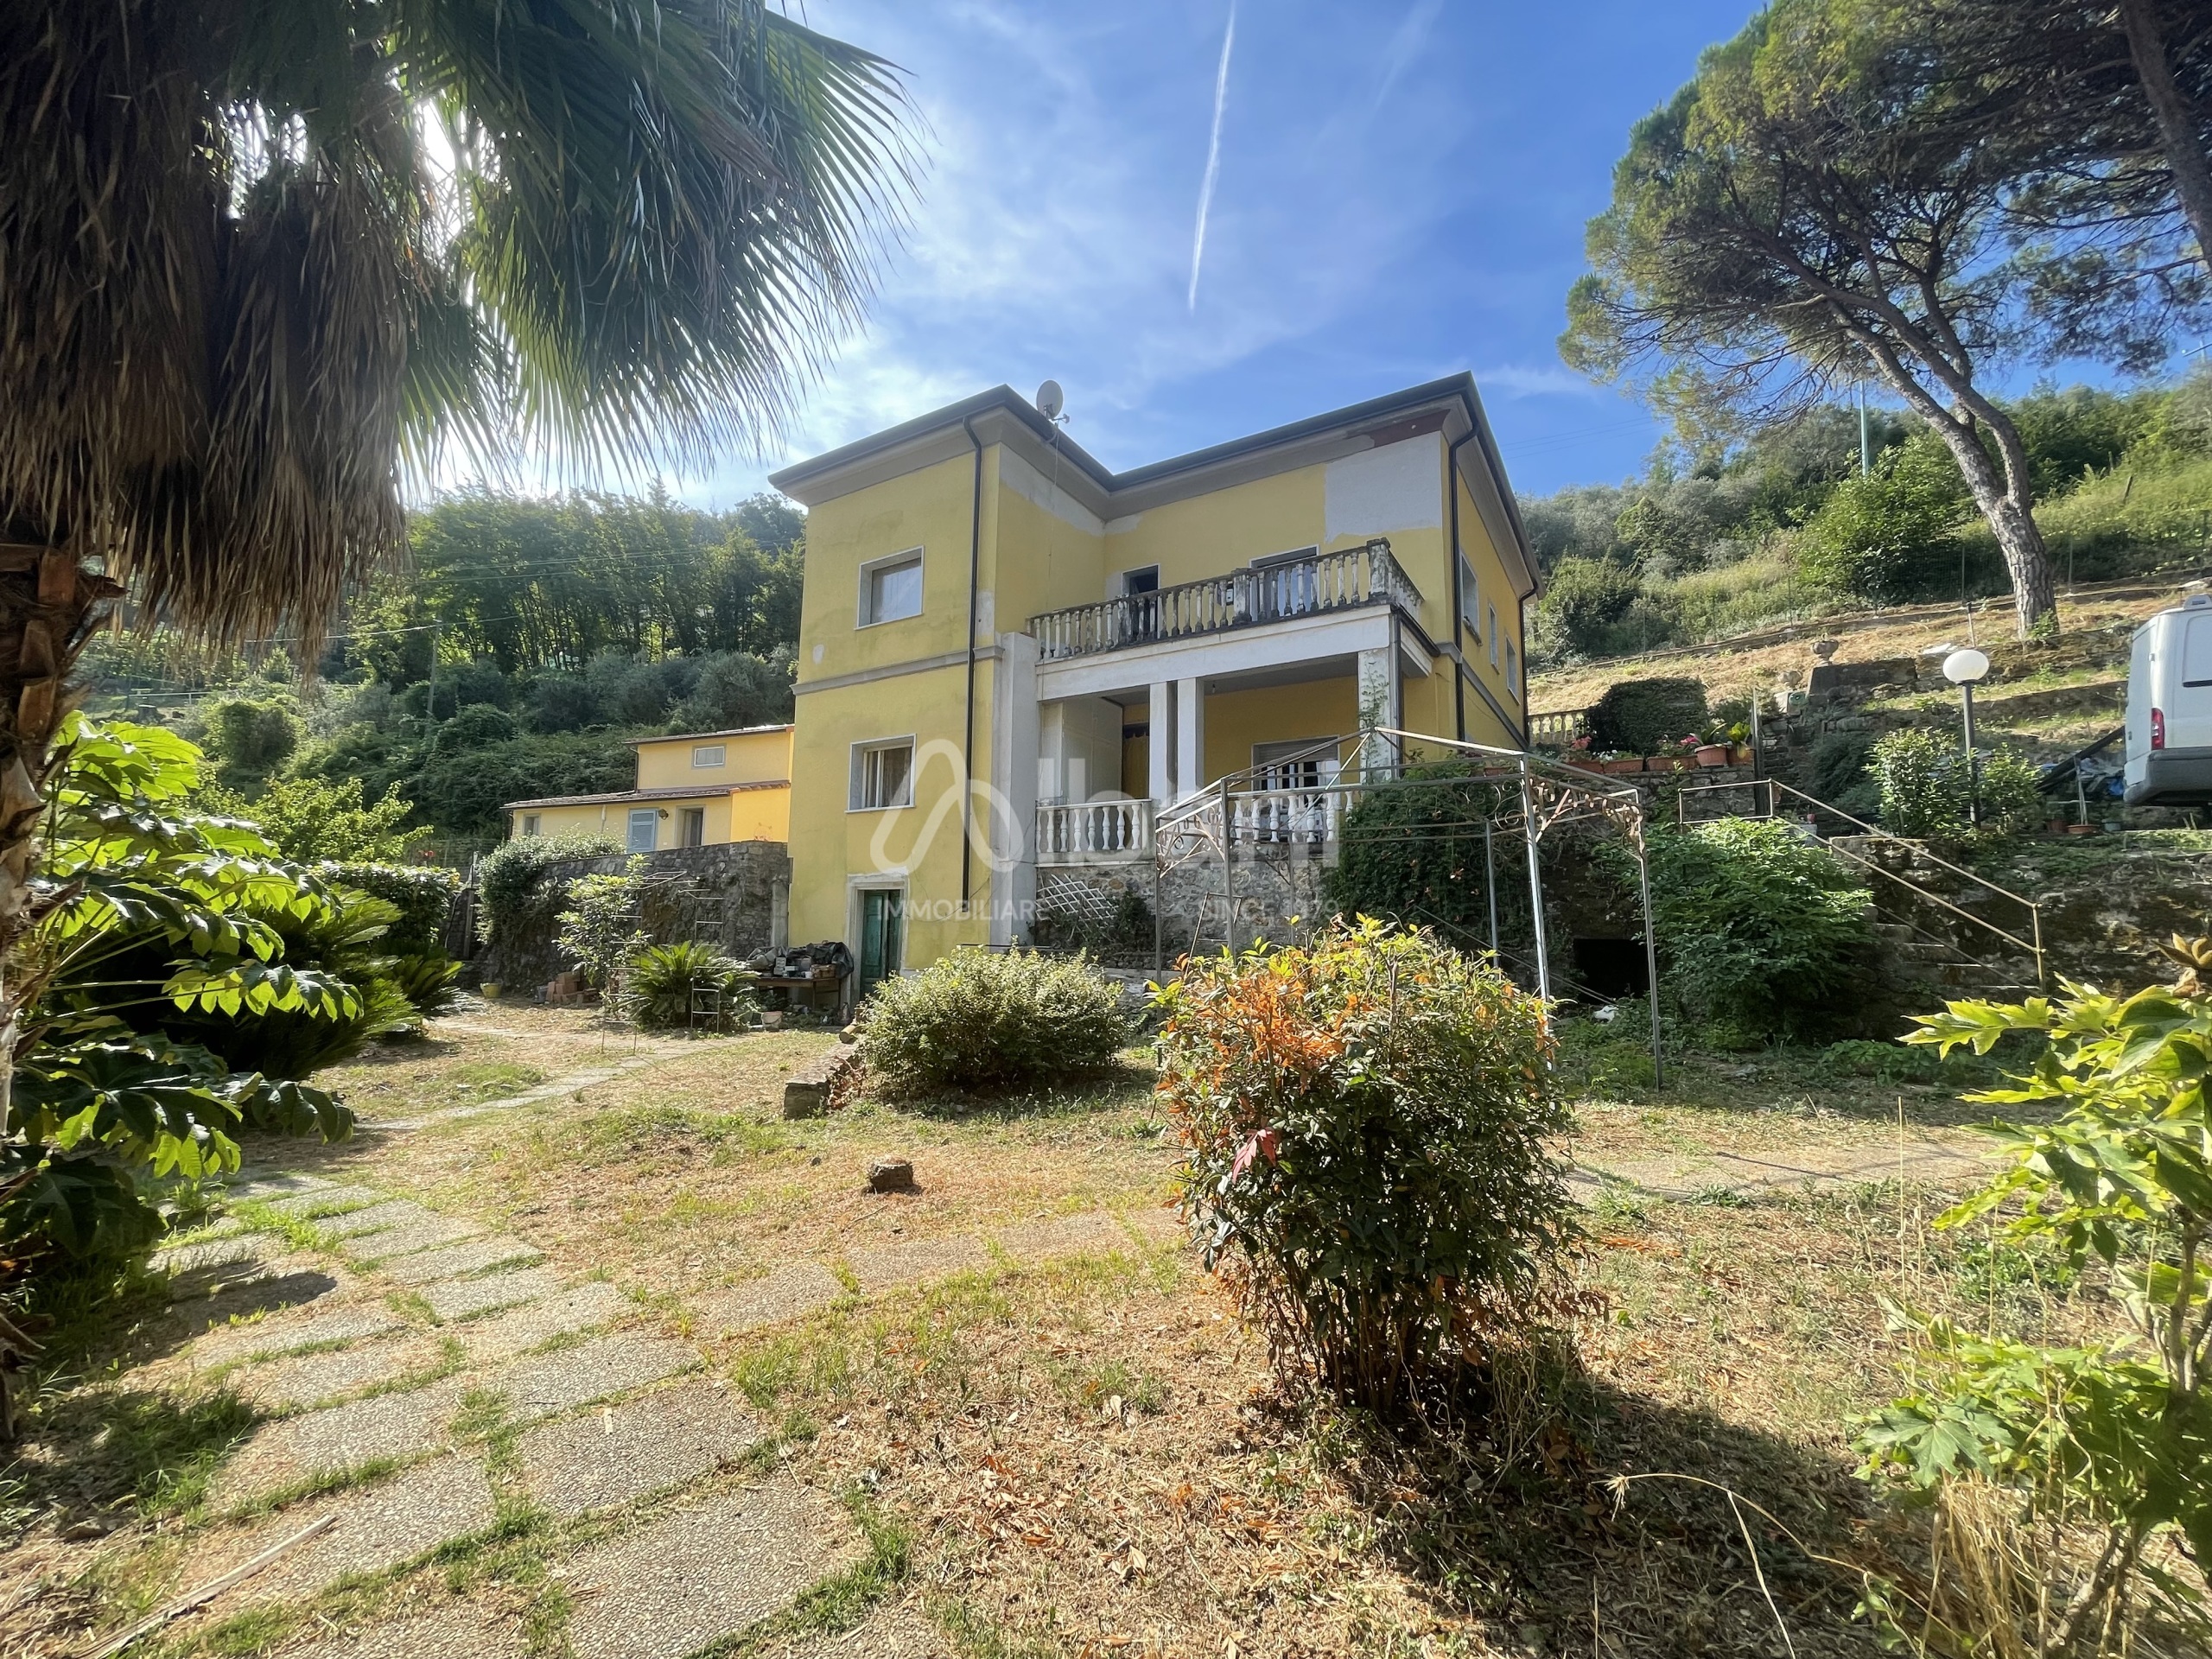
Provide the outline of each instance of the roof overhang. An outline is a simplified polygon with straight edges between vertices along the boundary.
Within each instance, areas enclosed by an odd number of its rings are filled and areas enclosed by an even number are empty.
[[[1121,474],[1113,474],[1077,445],[1009,386],[1002,385],[777,472],[768,481],[808,507],[997,444],[1022,456],[1103,521],[1137,514],[1179,499],[1331,460],[1434,429],[1459,451],[1459,470],[1487,530],[1526,595],[1540,586],[1535,562],[1473,376],[1464,372]]]

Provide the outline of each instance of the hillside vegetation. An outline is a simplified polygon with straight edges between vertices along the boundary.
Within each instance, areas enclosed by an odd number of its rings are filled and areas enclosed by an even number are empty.
[[[474,492],[449,498],[414,516],[410,567],[356,594],[315,675],[303,677],[280,642],[242,655],[208,653],[162,631],[97,642],[87,656],[99,708],[168,725],[207,747],[225,804],[244,810],[282,791],[289,821],[390,799],[404,806],[400,823],[428,833],[430,853],[456,861],[505,833],[499,806],[512,799],[626,789],[635,779],[630,739],[680,730],[717,729],[789,720],[804,553],[804,516],[779,498],[758,497],[724,514],[688,510],[658,493],[638,499],[587,494],[540,499]],[[351,855],[392,855],[365,847]]]
[[[1864,476],[1858,411],[1834,404],[1741,442],[1694,452],[1662,445],[1643,480],[1568,489],[1520,503],[1548,587],[1531,619],[1530,662],[1540,670],[1714,639],[1777,621],[1903,604],[1987,598],[2008,591],[2004,566],[1951,459],[1931,433],[1890,411],[1868,411]],[[2177,384],[2117,393],[2083,387],[2039,391],[2011,406],[2031,453],[2041,524],[2065,586],[2192,569],[2212,550],[2212,372],[2202,370]]]

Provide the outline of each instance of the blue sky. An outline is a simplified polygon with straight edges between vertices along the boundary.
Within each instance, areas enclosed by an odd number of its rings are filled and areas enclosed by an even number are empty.
[[[1516,486],[1529,493],[1637,472],[1659,429],[1631,399],[1588,384],[1560,364],[1554,345],[1587,218],[1602,208],[1630,124],[1691,75],[1699,48],[1738,29],[1750,13],[1745,0],[1595,0],[1534,5],[1459,0],[1240,0],[1225,86],[1218,79],[1230,0],[1069,4],[1035,0],[806,0],[793,11],[903,66],[925,124],[920,198],[904,245],[890,252],[867,327],[840,347],[774,452],[678,485],[687,499],[719,506],[750,492],[772,468],[1004,380],[1027,394],[1049,374],[1066,387],[1071,435],[1111,467],[1129,467],[1465,368],[1476,372]],[[1195,224],[1221,87],[1218,156],[1193,305],[1190,294]]]

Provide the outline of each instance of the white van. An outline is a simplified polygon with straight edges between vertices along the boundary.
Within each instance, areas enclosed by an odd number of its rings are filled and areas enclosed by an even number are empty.
[[[2180,607],[2155,613],[2133,635],[2126,697],[2125,799],[2128,805],[2194,806],[2212,804],[2212,593],[2193,593]]]

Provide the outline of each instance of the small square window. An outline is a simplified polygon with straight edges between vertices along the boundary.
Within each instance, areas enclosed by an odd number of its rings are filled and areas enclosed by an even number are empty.
[[[541,834],[541,817],[536,814],[524,815],[522,824],[522,835],[526,837],[537,837]]]
[[[696,745],[691,751],[691,766],[696,769],[721,767],[726,764],[726,745]]]
[[[911,805],[912,741],[910,737],[890,742],[854,745],[849,798],[851,810],[887,810]]]
[[[1160,568],[1156,565],[1128,570],[1122,575],[1122,596],[1134,596],[1157,592],[1160,587]]]
[[[922,609],[922,553],[918,550],[862,566],[860,626],[869,626],[918,616]]]
[[[631,853],[650,853],[656,849],[658,839],[658,810],[653,809],[632,810],[627,816],[626,850]]]

